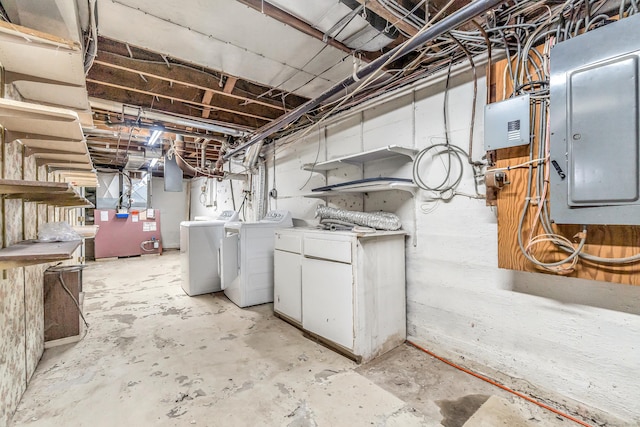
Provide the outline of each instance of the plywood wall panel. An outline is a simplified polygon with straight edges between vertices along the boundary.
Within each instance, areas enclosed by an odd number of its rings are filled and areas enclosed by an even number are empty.
[[[549,273],[526,259],[522,252],[518,243],[518,225],[525,202],[528,176],[528,169],[516,169],[507,172],[510,184],[499,192],[497,201],[498,223],[498,265],[502,268],[523,271]],[[584,249],[585,253],[612,258],[627,257],[640,253],[640,226],[606,226],[598,225],[587,227],[587,244]],[[622,265],[598,264],[581,260],[573,271],[566,276],[618,283],[640,285],[640,263]],[[519,164],[529,160],[529,146],[497,150],[496,166],[500,168]],[[511,91],[511,83],[502,81],[503,72],[508,62],[504,60],[494,65],[492,75],[492,86],[497,97],[494,101],[502,99],[505,84],[507,94]],[[534,253],[537,258],[545,262],[552,262],[562,260],[568,255],[549,243],[536,247]],[[581,225],[554,225],[555,232],[574,242],[574,236],[581,230]],[[533,224],[533,218],[538,205],[529,206],[522,233],[525,244]],[[537,125],[532,124],[534,132],[533,152],[536,153],[539,142]],[[538,234],[544,232],[539,224],[534,231]]]

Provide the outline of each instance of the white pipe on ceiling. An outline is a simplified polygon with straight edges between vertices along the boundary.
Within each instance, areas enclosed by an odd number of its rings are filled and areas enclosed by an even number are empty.
[[[247,132],[234,128],[198,120],[177,117],[172,115],[153,111],[148,111],[143,109],[125,105],[119,102],[111,101],[90,97],[89,101],[92,108],[130,115],[150,120],[162,121],[176,125],[188,127],[192,127],[213,132],[217,132],[236,137],[246,136]]]

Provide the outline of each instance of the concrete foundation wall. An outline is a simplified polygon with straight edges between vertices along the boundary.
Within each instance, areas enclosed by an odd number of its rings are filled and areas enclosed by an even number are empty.
[[[497,269],[497,224],[495,212],[482,201],[459,196],[448,202],[436,201],[420,190],[415,196],[398,190],[361,195],[339,195],[327,199],[329,205],[354,210],[386,210],[399,214],[408,233],[406,258],[409,338],[463,364],[472,361],[630,420],[639,421],[640,408],[637,366],[640,356],[640,287]],[[411,163],[400,160],[373,162],[363,166],[346,166],[324,173],[302,171],[301,165],[393,144],[421,149],[444,141],[443,101],[444,82],[409,92],[392,100],[354,115],[340,123],[316,128],[300,140],[280,141],[276,150],[275,173],[272,159],[269,163],[269,188],[277,187],[279,198],[270,202],[272,208],[289,209],[299,223],[314,223],[314,209],[323,199],[301,197],[315,187],[365,177],[384,176],[411,177]],[[451,143],[467,150],[471,117],[472,85],[470,75],[463,75],[450,81],[448,115]],[[478,161],[483,154],[483,114],[485,80],[479,81],[473,158]],[[463,180],[457,191],[474,194],[472,171],[465,164]],[[192,183],[192,217],[205,211],[197,205],[198,183]],[[442,178],[442,168],[436,162],[424,178],[434,182]],[[219,186],[219,199],[228,200],[223,186]]]

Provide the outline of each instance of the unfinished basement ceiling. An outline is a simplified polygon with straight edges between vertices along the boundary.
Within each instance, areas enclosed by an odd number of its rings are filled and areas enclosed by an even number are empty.
[[[170,57],[196,64],[247,80],[309,98],[315,97],[341,80],[351,72],[353,65],[348,54],[309,36],[292,27],[277,21],[238,1],[220,0],[187,0],[179,2],[163,0],[114,0],[98,2],[99,35],[163,54]],[[313,2],[330,8],[336,4],[336,0],[320,0]],[[343,12],[347,15],[351,10],[344,5]]]
[[[288,126],[274,125],[281,117],[328,90],[337,88],[360,69],[417,34],[429,19],[440,21],[470,3],[462,0],[313,0],[187,0],[179,2],[167,0],[75,0],[75,8],[61,0],[0,0],[9,21],[64,38],[73,38],[82,48],[84,64],[89,70],[85,77],[79,67],[82,87],[69,89],[89,94],[86,105],[59,88],[49,91],[59,104],[84,112],[90,101],[93,123],[83,122],[90,153],[95,166],[122,169],[130,158],[154,151],[142,167],[147,169],[156,157],[156,148],[149,150],[148,141],[154,130],[165,130],[160,140],[165,152],[173,146],[183,158],[186,175],[208,175],[210,171],[193,169],[216,163],[226,143],[233,148],[249,138],[281,137],[381,94],[423,78],[458,62],[487,51],[487,40],[476,27],[485,24],[485,16],[476,16],[476,26],[459,24],[458,30],[438,36],[399,59],[386,61],[374,79],[347,85],[327,102],[340,101],[337,108],[325,101]],[[515,12],[525,22],[537,22],[548,10],[541,1],[533,8],[526,8],[520,3],[498,9],[494,25],[507,23]],[[34,102],[42,92],[32,85],[29,91],[23,87],[21,92]],[[98,33],[96,57],[91,54],[94,27]],[[176,135],[184,136],[184,143],[175,143]]]

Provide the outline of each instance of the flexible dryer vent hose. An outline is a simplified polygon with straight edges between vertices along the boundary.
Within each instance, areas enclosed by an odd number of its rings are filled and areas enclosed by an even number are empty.
[[[322,206],[318,206],[316,210],[316,217],[323,219],[332,219],[383,230],[388,230],[393,231],[401,228],[401,222],[398,216],[394,214],[386,212],[358,212]]]

